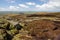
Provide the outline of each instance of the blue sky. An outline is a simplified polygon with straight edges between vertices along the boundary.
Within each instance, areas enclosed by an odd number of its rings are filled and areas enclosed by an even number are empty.
[[[53,11],[57,12],[56,11],[60,12],[60,0],[0,0],[0,11],[48,11],[55,12]]]

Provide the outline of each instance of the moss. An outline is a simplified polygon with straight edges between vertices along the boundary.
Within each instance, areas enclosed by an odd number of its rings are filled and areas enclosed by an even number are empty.
[[[6,32],[11,35],[12,36],[13,36],[19,33],[20,32],[16,29],[13,29]]]
[[[12,40],[34,40],[31,36],[25,35],[18,34],[15,36],[14,37]]]
[[[6,31],[4,29],[0,29],[0,40],[5,40],[6,35]]]
[[[8,24],[8,22],[4,20],[1,20],[0,23],[0,28],[2,28],[6,29],[6,28]]]
[[[9,30],[10,29],[14,29],[15,28],[14,25],[10,24]]]

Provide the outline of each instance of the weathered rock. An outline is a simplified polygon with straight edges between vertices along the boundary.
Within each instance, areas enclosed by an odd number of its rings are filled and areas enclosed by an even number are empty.
[[[20,32],[16,29],[12,29],[12,30],[7,31],[8,34],[12,36],[13,36],[19,33]]]
[[[0,23],[0,29],[7,29],[7,26],[9,26],[9,23],[8,22],[4,20],[5,21],[1,20]]]
[[[20,24],[16,24],[14,27],[18,30],[21,30],[23,28]]]
[[[12,40],[34,40],[31,36],[25,35],[18,34],[15,36],[14,37]]]
[[[0,29],[0,40],[5,40],[6,35],[6,31],[4,29]]]
[[[15,26],[14,25],[10,23],[9,30],[15,29]]]

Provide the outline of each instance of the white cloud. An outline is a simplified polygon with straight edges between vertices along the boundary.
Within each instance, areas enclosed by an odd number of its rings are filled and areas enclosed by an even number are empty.
[[[9,3],[15,3],[17,1],[15,0],[5,0]]]
[[[15,3],[15,1],[11,1],[11,3]]]
[[[49,0],[38,0],[42,2],[47,2]]]
[[[44,4],[40,5],[36,5],[35,7],[43,11],[44,10],[45,11],[46,10],[50,10],[48,11],[53,10],[59,10],[60,8],[60,1],[58,0],[50,0],[50,1]]]
[[[26,7],[27,8],[29,7],[24,5],[18,6],[20,5],[16,6],[11,6],[11,5],[5,8],[3,7],[0,7],[0,11],[26,11]],[[21,7],[22,7],[22,8],[21,9]],[[23,8],[24,8],[24,9],[23,10]]]
[[[55,2],[60,2],[60,0],[49,0]]]
[[[0,6],[0,11],[7,10],[5,8],[1,8]]]
[[[17,6],[10,6],[6,8],[4,8],[0,7],[0,11],[19,11],[20,8]]]
[[[33,2],[28,2],[25,4],[30,5],[35,5],[35,3]]]
[[[42,6],[40,5],[36,5],[37,8],[40,8]]]
[[[28,8],[30,7],[24,4],[19,4],[20,7],[24,8]]]
[[[23,11],[23,10],[30,10],[30,11],[33,11],[34,10],[35,11],[36,10],[36,11],[60,11],[60,0],[50,0],[47,3],[44,3],[45,4],[39,5],[40,4],[34,3],[34,2],[28,2],[24,4],[18,4],[17,6],[10,6],[6,8],[2,8],[2,7],[0,7],[0,11],[4,11],[5,10],[5,11],[7,10],[8,11],[9,10],[9,11],[18,11],[18,10],[22,10]],[[8,2],[11,2],[14,3],[16,0],[7,0]],[[29,6],[30,5],[32,6],[32,8]],[[41,1],[44,1],[44,0],[41,0]],[[33,5],[33,6],[32,5]],[[35,7],[34,7],[35,6]]]
[[[18,10],[20,8],[16,6],[9,6],[9,8],[7,9],[14,10]]]

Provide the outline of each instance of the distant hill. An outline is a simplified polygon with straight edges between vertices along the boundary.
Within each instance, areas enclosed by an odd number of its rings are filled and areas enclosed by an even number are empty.
[[[0,15],[11,14],[32,14],[36,12],[27,11],[25,12],[26,11],[19,12],[21,11],[0,11]]]

